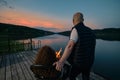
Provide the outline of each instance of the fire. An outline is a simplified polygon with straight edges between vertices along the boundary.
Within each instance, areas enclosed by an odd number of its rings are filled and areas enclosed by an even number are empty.
[[[60,59],[61,55],[60,54],[62,50],[62,49],[61,47],[59,51],[56,51],[56,58],[59,59]]]

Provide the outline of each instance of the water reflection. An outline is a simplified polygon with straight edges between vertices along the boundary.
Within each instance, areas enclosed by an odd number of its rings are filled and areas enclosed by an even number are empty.
[[[120,59],[120,42],[118,41],[111,41],[97,40],[96,51],[95,62],[93,68],[94,71],[101,74],[104,74],[104,76],[108,77],[114,80],[120,79],[119,76],[120,76],[119,71],[120,73],[120,61],[119,63]]]
[[[60,35],[54,34],[55,35],[51,35],[42,37],[33,38],[33,42],[34,40],[36,44],[38,40],[41,40],[41,44],[42,46],[47,45],[51,46],[53,49],[58,50],[61,48],[65,49],[63,48],[66,46],[67,42],[69,39],[68,37]]]

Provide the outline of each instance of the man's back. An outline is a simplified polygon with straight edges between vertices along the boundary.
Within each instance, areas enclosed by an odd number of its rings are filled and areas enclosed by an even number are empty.
[[[78,34],[78,40],[75,45],[71,54],[72,57],[73,55],[73,63],[80,65],[82,67],[86,67],[87,65],[87,67],[91,66],[94,60],[95,45],[96,41],[95,40],[95,36],[90,28],[89,28],[83,25],[85,24],[82,23],[77,24],[74,28],[77,30]]]

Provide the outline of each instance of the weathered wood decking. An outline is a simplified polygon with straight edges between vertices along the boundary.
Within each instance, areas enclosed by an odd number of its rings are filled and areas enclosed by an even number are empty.
[[[0,56],[0,80],[36,80],[33,73],[32,73],[30,69],[30,65],[32,64],[36,55],[36,52],[38,51],[24,51],[22,52],[21,52],[13,54],[4,55]],[[91,80],[107,80],[102,77],[93,73],[92,71],[90,76],[91,78]],[[78,80],[82,80],[80,78],[82,77],[78,76]]]
[[[24,51],[26,52],[21,52],[13,54],[6,55],[0,56],[0,80],[35,80],[35,78],[33,74],[30,70],[30,68],[29,68],[33,61],[35,56],[35,52],[33,51]]]

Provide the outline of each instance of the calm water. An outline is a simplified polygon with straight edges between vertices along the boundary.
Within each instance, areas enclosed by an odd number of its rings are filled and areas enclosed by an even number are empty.
[[[93,69],[92,70],[97,73],[101,74],[101,75],[111,79],[112,80],[120,80],[120,41],[110,41],[100,40],[101,39],[97,40],[96,49],[95,58],[95,62],[93,66]],[[37,40],[41,40],[41,42],[42,46],[47,45],[48,45],[55,49],[56,51],[60,49],[61,48],[63,48],[64,49],[67,43],[67,42],[69,39],[68,37],[60,35],[49,35],[51,36],[40,37],[32,39],[35,41]]]

